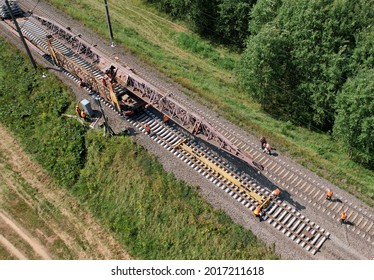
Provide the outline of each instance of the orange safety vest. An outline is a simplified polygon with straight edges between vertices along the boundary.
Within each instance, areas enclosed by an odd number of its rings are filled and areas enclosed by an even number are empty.
[[[281,192],[279,188],[278,188],[271,193],[275,196],[279,196],[280,192]]]
[[[150,132],[150,128],[149,124],[146,124],[145,127],[146,132]]]
[[[105,78],[102,78],[102,82],[105,87],[107,87],[107,83]]]
[[[332,197],[333,193],[333,192],[329,190],[327,193],[328,198],[329,197]]]
[[[254,211],[253,213],[257,216],[260,215],[261,210],[261,206],[258,206]]]
[[[341,215],[341,220],[345,220],[347,217],[346,213],[344,212],[342,212]]]
[[[167,122],[169,119],[170,118],[166,115],[165,114],[163,118],[164,122]]]

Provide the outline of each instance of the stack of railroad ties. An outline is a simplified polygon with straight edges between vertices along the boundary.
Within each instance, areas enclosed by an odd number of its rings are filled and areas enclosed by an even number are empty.
[[[217,174],[223,177],[229,182],[237,187],[249,197],[257,203],[257,206],[253,212],[255,216],[259,218],[259,220],[266,219],[265,211],[268,207],[272,199],[277,199],[281,192],[281,191],[278,187],[272,192],[270,196],[264,197],[260,195],[255,191],[247,187],[234,176],[228,172],[219,167],[218,167],[198,151],[192,148],[186,144],[186,140],[184,140],[174,145],[174,148],[178,148],[183,150],[193,157],[194,157],[198,160],[203,163],[209,168]]]

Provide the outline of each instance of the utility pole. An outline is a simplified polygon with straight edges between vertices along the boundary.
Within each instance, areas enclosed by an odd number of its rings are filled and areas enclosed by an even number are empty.
[[[111,43],[112,41],[111,47],[115,47],[113,35],[111,23],[110,18],[109,11],[108,7],[107,0],[104,0],[105,7],[107,20],[108,24],[109,31],[110,35]]]
[[[99,107],[104,120],[104,136],[106,131],[109,133],[109,136],[114,136],[115,134],[111,127],[109,126],[108,121],[103,109],[100,101],[100,97],[96,96],[94,99]]]
[[[8,0],[5,0],[5,2],[6,4],[12,19],[15,26],[16,26],[17,32],[18,32],[22,42],[25,48],[30,60],[35,71],[37,70],[37,67],[35,62],[30,51],[26,42],[23,36],[22,32],[14,15],[11,8],[9,3]]]

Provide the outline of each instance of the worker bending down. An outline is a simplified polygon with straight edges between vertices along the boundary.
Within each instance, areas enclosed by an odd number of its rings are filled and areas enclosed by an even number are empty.
[[[87,115],[85,111],[80,109],[78,105],[76,105],[75,110],[78,116],[79,116],[84,119],[85,119]]]
[[[272,194],[273,198],[276,198],[280,195],[281,191],[279,188],[276,188],[276,189],[272,191]]]
[[[270,144],[268,142],[267,144],[266,142],[265,147],[263,151],[265,153],[269,153],[267,154],[271,155],[271,152],[272,148]]]
[[[265,137],[263,135],[260,139],[261,149],[264,150],[265,148],[265,146],[267,142]]]
[[[258,220],[261,221],[262,211],[262,206],[260,205],[259,204],[253,212],[256,217],[260,219]]]
[[[330,190],[328,190],[326,194],[326,199],[331,201],[332,200],[333,192]]]
[[[347,216],[346,212],[344,211],[343,211],[340,216],[341,220],[340,218],[340,222],[341,224],[345,224]]]
[[[163,120],[164,124],[169,124],[169,117],[166,115],[164,115]]]

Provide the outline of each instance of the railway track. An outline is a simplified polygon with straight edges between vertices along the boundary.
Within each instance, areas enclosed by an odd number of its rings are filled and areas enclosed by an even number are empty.
[[[210,151],[197,143],[189,141],[186,137],[177,130],[169,126],[165,126],[153,113],[146,111],[146,112],[128,121],[134,126],[144,133],[146,133],[144,128],[145,124],[149,124],[151,128],[151,132],[150,137],[165,149],[173,154],[199,174],[216,185],[218,189],[225,192],[230,196],[252,212],[259,203],[246,194],[253,191],[264,199],[270,195],[269,191],[247,176],[243,176],[241,172],[237,170],[228,163],[216,156]],[[266,214],[264,220],[291,240],[312,254],[316,254],[330,235],[327,231],[308,219],[288,204],[279,200],[272,200],[266,209]],[[205,163],[186,151],[176,148],[176,144],[186,141],[188,147],[196,153],[210,162],[209,166]],[[227,173],[232,177],[239,181],[241,185],[235,184],[223,177],[217,170],[221,170]],[[214,171],[211,166],[211,164],[217,167]]]
[[[373,217],[368,213],[345,200],[341,199],[341,203],[330,202],[325,200],[325,187],[311,178],[307,177],[299,171],[276,158],[265,155],[257,148],[258,144],[245,138],[228,127],[212,118],[205,112],[196,108],[192,108],[188,102],[177,94],[172,94],[174,98],[189,110],[194,111],[208,120],[219,131],[225,135],[243,150],[247,152],[265,167],[263,174],[294,194],[321,210],[329,219],[338,222],[339,218],[338,214],[343,209],[350,213],[349,220],[352,224],[346,226],[370,244],[374,245],[374,224]],[[183,134],[171,126],[165,126],[160,119],[149,110],[145,110],[145,112],[133,119],[128,118],[117,112],[122,118],[145,133],[144,126],[148,122],[152,131],[151,138],[161,146],[183,161],[197,172],[212,182],[220,189],[231,196],[252,212],[258,203],[248,196],[242,186],[235,185],[225,180],[210,168],[190,154],[185,151],[175,148],[175,144],[184,140],[188,143],[189,147],[206,158],[220,169],[229,173],[249,190],[265,198],[269,195],[269,191],[262,187],[257,182],[237,171],[228,163],[223,161],[205,148],[191,141]],[[293,207],[286,202],[272,200],[267,209],[265,221],[277,230],[309,252],[316,254],[330,235],[327,231],[305,217]],[[22,30],[29,41],[36,45],[48,55],[48,46],[44,38],[50,33],[35,20],[31,19],[22,23]],[[55,40],[52,46],[68,57],[75,63],[94,75],[99,79],[105,74],[61,42]],[[102,101],[115,112],[114,106],[101,97]],[[77,77],[65,71],[67,75],[78,82]],[[153,83],[162,90],[168,91],[159,83]],[[118,85],[117,92],[127,90]]]

